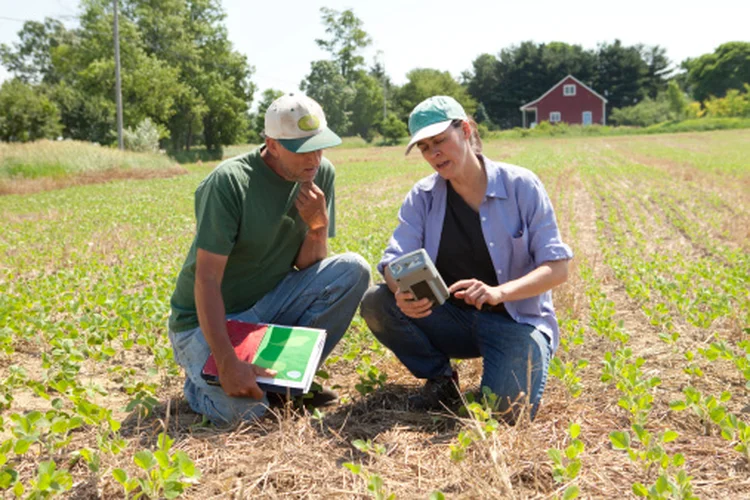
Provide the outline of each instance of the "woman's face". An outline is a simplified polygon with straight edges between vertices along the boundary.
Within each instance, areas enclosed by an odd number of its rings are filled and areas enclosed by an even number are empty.
[[[467,122],[461,122],[461,126],[457,127],[451,124],[443,133],[419,141],[416,145],[421,152],[423,157],[441,177],[449,180],[462,172],[467,153],[472,153],[469,141],[470,128]]]

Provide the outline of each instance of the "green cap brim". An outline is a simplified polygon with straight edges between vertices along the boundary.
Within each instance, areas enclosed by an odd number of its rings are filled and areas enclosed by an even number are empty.
[[[276,139],[286,149],[295,153],[304,153],[334,147],[339,145],[343,142],[340,137],[328,128],[324,128],[320,133],[312,136],[296,139]]]

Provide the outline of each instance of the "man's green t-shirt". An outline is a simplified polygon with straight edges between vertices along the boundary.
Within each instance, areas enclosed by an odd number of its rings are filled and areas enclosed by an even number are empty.
[[[181,271],[171,301],[170,330],[177,332],[188,330],[199,326],[194,297],[196,258],[198,248],[228,257],[221,288],[227,315],[248,310],[261,298],[269,292],[291,271],[308,228],[293,205],[301,184],[284,180],[261,159],[261,147],[249,153],[223,162],[202,181],[195,193],[196,235]],[[334,198],[334,166],[324,157],[313,182],[325,193],[329,216],[329,237],[335,235]]]

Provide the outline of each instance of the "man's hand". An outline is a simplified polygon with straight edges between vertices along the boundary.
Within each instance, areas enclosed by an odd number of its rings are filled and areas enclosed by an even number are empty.
[[[305,182],[301,184],[297,197],[295,201],[295,205],[302,219],[308,226],[311,231],[322,230],[328,227],[328,218],[325,195],[321,189],[312,182]]]
[[[495,287],[490,286],[477,279],[466,279],[464,280],[459,280],[449,287],[449,292],[459,299],[463,299],[468,305],[474,305],[477,309],[481,309],[484,304],[488,304],[494,306],[504,301],[504,294],[499,286]]]
[[[431,314],[431,309],[433,302],[426,298],[415,300],[414,295],[410,292],[403,292],[398,289],[395,293],[395,297],[397,305],[406,316],[416,319],[425,317]]]
[[[226,394],[233,397],[249,397],[258,400],[263,398],[263,392],[258,386],[256,380],[257,376],[263,376],[272,377],[276,375],[276,371],[263,368],[240,360],[236,358],[219,367],[219,380],[222,387]]]

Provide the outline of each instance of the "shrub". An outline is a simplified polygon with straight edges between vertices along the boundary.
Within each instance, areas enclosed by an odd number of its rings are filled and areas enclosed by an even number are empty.
[[[398,117],[395,113],[389,112],[386,117],[381,123],[380,130],[386,144],[396,144],[400,138],[408,135],[408,130],[406,125]]]
[[[661,97],[655,100],[647,97],[637,104],[629,107],[613,109],[610,116],[611,120],[618,125],[624,125],[645,127],[669,120],[671,117],[670,101]]]
[[[147,117],[134,129],[128,128],[123,132],[123,138],[125,149],[130,151],[139,152],[159,152],[159,140],[160,136],[158,127]]]
[[[750,117],[750,84],[744,84],[745,92],[743,93],[736,89],[731,89],[727,91],[726,96],[722,98],[710,97],[704,102],[707,117]]]

